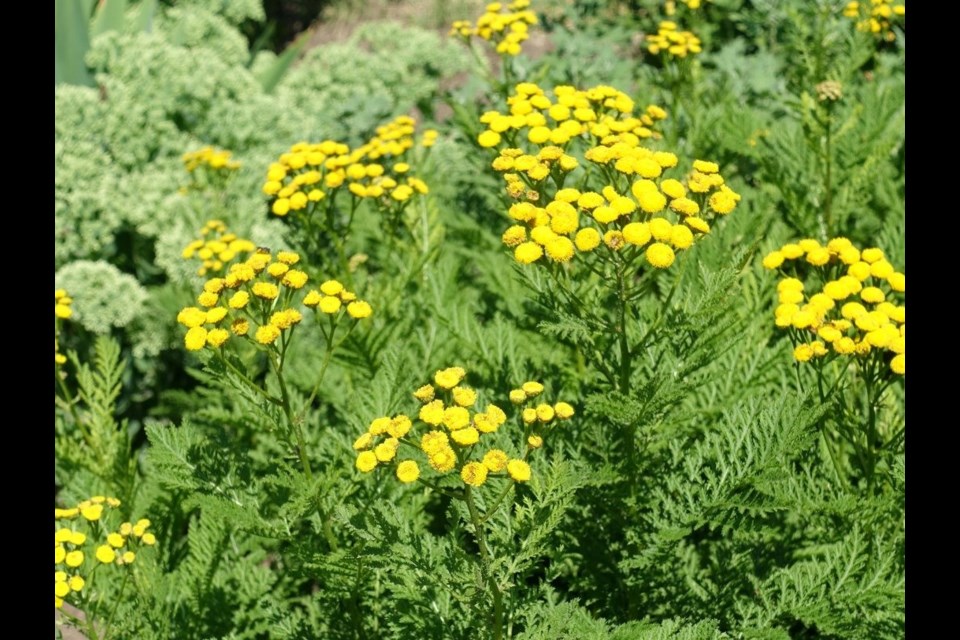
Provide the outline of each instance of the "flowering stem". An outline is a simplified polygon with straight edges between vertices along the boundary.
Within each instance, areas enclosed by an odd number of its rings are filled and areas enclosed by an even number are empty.
[[[100,637],[104,640],[107,638],[110,625],[113,620],[123,595],[132,568],[123,572],[124,576],[122,581],[120,590],[116,597],[113,607],[104,625],[104,634]]]
[[[825,238],[831,238],[832,214],[832,161],[831,138],[832,110],[833,102],[829,100],[826,107],[827,113],[824,125],[825,129],[825,139],[824,160],[825,164],[824,173],[824,188],[825,192],[824,197],[823,216],[821,220],[821,232]]]
[[[503,501],[509,492],[514,487],[514,482],[509,482],[504,488],[500,494],[495,500],[492,507],[488,508],[486,514],[481,518],[480,522],[481,524],[485,523],[488,519],[494,515],[501,505]],[[530,449],[525,453],[524,458],[525,459]]]
[[[503,636],[503,609],[502,594],[491,571],[491,559],[483,529],[482,521],[472,496],[472,487],[468,485],[465,490],[464,497],[470,514],[482,560],[489,588],[493,597],[494,607],[494,640],[501,640]]]
[[[75,407],[76,400],[70,393],[59,371],[55,371],[55,375],[64,397],[60,398],[55,396],[55,399],[60,405],[65,407],[70,415],[74,425],[79,429],[84,440],[91,449],[96,452],[102,463],[106,464],[102,457],[102,448],[94,446],[93,436],[87,428],[86,424],[80,420]]]
[[[294,418],[289,395],[282,372],[282,361],[278,363],[271,358],[271,362],[278,380],[281,392],[281,403],[283,410],[288,422],[289,427],[294,433],[299,456],[308,483],[312,484],[313,480],[313,475],[306,450],[306,446],[302,430],[300,426],[299,421]]]
[[[215,350],[221,362],[254,390],[267,400],[273,404],[280,404],[280,401],[254,382],[225,358],[221,350]]]
[[[627,394],[632,372],[632,355],[630,351],[626,327],[627,309],[627,298],[624,277],[624,268],[617,270],[617,285],[619,305],[618,310],[618,337],[620,353],[619,390],[621,394]]]

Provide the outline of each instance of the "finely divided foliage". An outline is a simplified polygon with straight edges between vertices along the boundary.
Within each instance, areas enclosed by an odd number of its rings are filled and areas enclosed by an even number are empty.
[[[530,639],[899,638],[905,635],[905,495],[904,4],[892,2],[637,0],[438,3],[421,28],[388,21],[359,24],[344,41],[310,48],[305,33],[284,51],[267,51],[277,3],[195,0],[177,3],[109,1],[58,14],[57,60],[72,51],[86,66],[58,67],[55,101],[55,634],[91,638],[501,638]]]

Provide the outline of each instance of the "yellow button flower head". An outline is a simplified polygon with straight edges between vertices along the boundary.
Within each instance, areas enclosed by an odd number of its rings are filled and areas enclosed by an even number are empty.
[[[401,462],[397,465],[396,474],[399,480],[404,483],[411,483],[416,481],[420,475],[420,470],[418,464],[412,460],[406,460]]]
[[[391,438],[376,446],[374,450],[374,454],[379,462],[390,462],[395,456],[400,442],[395,438]]]
[[[452,391],[452,395],[455,403],[462,407],[470,407],[475,404],[477,397],[476,392],[472,389],[465,387],[461,387],[457,386]]]
[[[84,561],[84,555],[82,551],[78,550],[74,550],[67,553],[65,557],[65,564],[70,567],[77,567],[81,565]]]
[[[387,431],[392,438],[402,438],[410,431],[413,425],[409,417],[405,415],[400,414],[391,418]]]
[[[488,472],[488,468],[484,464],[476,462],[468,462],[463,467],[461,471],[461,478],[465,484],[476,487],[482,486],[486,481]]]
[[[347,307],[347,312],[353,319],[363,319],[369,317],[372,313],[372,308],[366,301],[356,301],[350,303]]]
[[[522,460],[516,459],[510,459],[506,467],[508,473],[513,480],[517,482],[528,482],[531,476],[531,470],[529,464]]]
[[[428,384],[417,389],[413,394],[416,399],[424,403],[432,401],[435,396],[435,390],[433,386]]]
[[[541,404],[536,407],[536,413],[538,421],[545,423],[552,421],[555,416],[555,412],[553,407],[547,404]]]
[[[477,429],[473,427],[464,428],[452,431],[450,435],[451,439],[457,444],[461,446],[469,446],[477,443],[479,439],[479,433]]]
[[[430,455],[428,460],[431,467],[439,473],[446,473],[452,470],[456,465],[457,460],[455,452],[448,446],[439,449]]]
[[[658,242],[650,245],[647,249],[645,255],[649,263],[653,266],[660,269],[665,269],[671,266],[675,259],[675,253],[671,247],[663,243]]]
[[[363,473],[368,473],[374,470],[378,463],[378,459],[376,455],[373,451],[363,451],[358,454],[356,461],[356,468]]]
[[[558,402],[553,407],[557,418],[564,420],[571,418],[574,414],[574,408],[569,404],[565,402]]]
[[[470,422],[470,413],[466,408],[459,406],[455,406],[444,409],[443,424],[452,431],[466,427]]]
[[[89,521],[95,521],[99,520],[103,512],[103,505],[99,504],[89,505],[80,509],[81,516]]]
[[[486,453],[483,459],[483,463],[490,472],[498,473],[503,471],[506,467],[508,462],[508,457],[506,453],[498,449],[493,449]]]
[[[98,561],[105,564],[109,564],[114,562],[116,558],[116,553],[113,548],[107,545],[101,545],[96,550],[95,555]]]
[[[466,372],[462,367],[451,367],[436,372],[434,378],[436,385],[444,389],[451,389],[455,387],[464,379]]]
[[[281,331],[278,327],[268,324],[258,328],[255,334],[256,341],[262,344],[267,345],[272,344],[281,336]]]

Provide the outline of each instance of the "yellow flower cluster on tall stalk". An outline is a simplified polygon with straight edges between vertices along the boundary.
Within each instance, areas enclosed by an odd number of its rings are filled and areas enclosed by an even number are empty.
[[[653,55],[664,55],[670,57],[685,58],[689,54],[697,54],[702,51],[700,39],[690,31],[680,31],[674,21],[662,21],[659,25],[657,34],[646,35],[647,51]]]
[[[469,44],[472,38],[476,37],[489,42],[494,46],[497,53],[502,56],[518,56],[522,50],[522,43],[528,39],[528,27],[538,23],[537,15],[529,9],[530,4],[529,0],[516,0],[510,3],[496,2],[486,5],[484,13],[478,18],[475,25],[466,20],[454,21],[448,35],[461,38]]]
[[[501,235],[519,263],[566,263],[578,256],[596,258],[586,263],[594,270],[597,262],[632,263],[642,255],[656,269],[666,269],[674,263],[677,253],[690,248],[698,237],[710,232],[710,218],[734,211],[741,197],[727,186],[716,163],[696,159],[687,175],[666,176],[680,164],[677,155],[643,146],[646,140],[658,138],[655,124],[666,117],[666,111],[652,104],[639,117],[634,115],[634,101],[613,87],[599,86],[583,92],[567,85],[554,88],[555,101],[533,83],[521,83],[509,100],[510,115],[489,111],[481,119],[490,128],[479,136],[480,145],[499,148],[491,167],[505,176],[507,195],[516,201],[509,207],[509,215],[516,223]],[[583,149],[583,165],[575,154],[577,148]],[[575,179],[578,187],[564,186]]]
[[[278,251],[275,256],[267,249],[261,247],[244,262],[233,264],[225,276],[208,279],[197,299],[197,306],[184,307],[177,315],[177,321],[188,329],[183,341],[188,351],[201,351],[208,348],[224,368],[218,374],[231,377],[282,410],[285,420],[281,434],[298,453],[306,479],[312,483],[313,475],[303,432],[306,415],[311,409],[334,351],[347,339],[360,320],[368,318],[373,314],[372,306],[336,280],[325,280],[315,290],[307,287],[310,277],[300,266],[300,254],[290,251]],[[326,348],[312,392],[299,411],[295,410],[284,374],[284,367],[296,328],[305,319],[301,307],[313,311],[317,329],[323,336]],[[279,395],[275,393],[240,361],[237,354],[228,352],[228,342],[235,345],[249,345],[266,354],[270,369],[276,377]],[[335,342],[338,327],[345,317],[351,319],[345,335]],[[332,536],[326,516],[321,513],[328,538]]]
[[[402,116],[376,129],[376,135],[365,144],[353,149],[344,143],[328,140],[318,143],[298,142],[269,167],[263,189],[264,194],[270,197],[271,211],[276,216],[285,217],[291,212],[301,212],[309,216],[335,198],[338,193],[345,192],[350,194],[352,200],[369,199],[388,209],[402,205],[416,195],[428,193],[428,187],[423,181],[410,175],[411,167],[404,159],[405,153],[415,145],[415,122],[410,116]],[[422,142],[424,146],[431,147],[436,138],[436,133],[425,132]]]
[[[699,10],[702,6],[702,0],[680,0],[681,4],[685,5],[689,10],[694,11]],[[677,3],[675,0],[667,0],[664,4],[664,11],[667,16],[672,16],[676,13]]]
[[[848,3],[843,10],[843,15],[855,21],[857,30],[866,33],[870,33],[887,41],[893,41],[896,37],[893,29],[894,25],[901,23],[905,13],[905,6],[899,3],[895,4],[889,0],[871,0],[867,2],[859,2],[853,1]]]
[[[178,189],[181,195],[186,195],[192,192],[220,192],[221,196],[227,184],[238,172],[241,166],[241,162],[231,159],[231,151],[215,149],[208,146],[201,149],[182,154],[182,159],[184,166],[190,177],[190,183]]]
[[[71,306],[73,300],[64,289],[55,289],[55,364],[58,366],[66,363],[66,357],[59,352],[59,339],[62,320],[71,318],[72,314],[72,310]]]
[[[237,259],[244,259],[246,255],[254,251],[256,247],[252,241],[238,237],[235,233],[230,232],[222,220],[209,220],[199,232],[200,237],[190,242],[183,250],[182,257],[186,260],[196,259],[202,263],[197,271],[197,275],[218,274],[233,261]]]
[[[519,417],[522,439],[515,449],[524,453],[513,456],[489,442],[507,420],[507,414],[497,405],[488,403],[482,411],[477,409],[478,395],[475,390],[463,384],[467,372],[459,366],[436,371],[432,384],[426,384],[412,393],[421,404],[416,420],[405,414],[378,417],[371,422],[366,432],[355,441],[354,449],[358,451],[355,465],[360,472],[369,473],[380,467],[390,467],[400,482],[430,481],[422,477],[422,470],[432,469],[434,477],[457,474],[465,485],[479,488],[491,478],[503,477],[515,482],[527,482],[532,475],[527,459],[531,452],[540,448],[552,428],[575,415],[573,407],[565,402],[550,403],[535,401],[545,389],[539,382],[531,381],[510,392],[510,401],[522,409]]]
[[[191,173],[200,168],[208,169],[216,171],[235,171],[241,167],[241,163],[235,160],[231,160],[232,153],[230,151],[214,149],[213,147],[208,146],[201,149],[183,154],[182,159],[187,171]]]
[[[100,565],[130,566],[135,560],[140,546],[152,546],[156,544],[156,538],[153,533],[147,531],[151,524],[149,520],[143,518],[135,523],[124,522],[114,531],[105,522],[107,512],[120,506],[121,501],[113,497],[95,496],[71,508],[55,508],[55,607],[61,609],[66,600],[77,606],[83,606],[85,600],[97,597],[89,593]]]
[[[377,128],[374,136],[362,146],[352,148],[345,143],[327,140],[318,143],[298,142],[269,166],[262,190],[268,198],[272,215],[280,217],[294,229],[288,240],[320,268],[331,267],[329,256],[333,253],[340,259],[338,266],[349,278],[349,268],[344,246],[360,202],[371,203],[385,218],[383,227],[391,240],[410,226],[403,213],[415,199],[428,193],[428,185],[413,174],[413,163],[425,161],[425,155],[415,158],[408,157],[416,145],[416,123],[410,116],[400,116]],[[428,150],[435,144],[438,133],[430,128],[421,134],[419,146]],[[329,250],[332,242],[334,252]]]
[[[345,289],[338,281],[330,280],[321,284],[319,290],[305,290],[309,275],[295,267],[301,258],[296,252],[281,251],[274,257],[267,249],[259,249],[244,262],[233,264],[224,278],[216,277],[208,280],[197,298],[197,306],[186,307],[179,312],[176,320],[188,329],[184,339],[185,347],[192,352],[208,347],[220,350],[232,336],[259,345],[282,355],[286,350],[295,328],[304,317],[297,307],[301,304],[316,311],[318,317],[328,316],[332,325],[344,314],[356,320],[368,317],[373,313],[370,305]]]
[[[811,238],[788,244],[764,256],[764,268],[780,271],[783,276],[778,285],[778,306],[774,313],[777,326],[788,331],[794,346],[794,357],[798,362],[825,363],[837,357],[854,359],[868,378],[882,378],[882,372],[888,370],[899,377],[905,375],[905,275],[895,269],[879,248],[857,249],[848,238],[832,238],[825,247]]]
[[[528,461],[530,454],[541,447],[554,428],[574,415],[574,408],[566,402],[549,403],[542,400],[543,384],[531,380],[509,392],[510,402],[517,407],[516,429],[502,428],[509,421],[506,413],[499,405],[488,403],[481,411],[478,391],[464,384],[467,373],[462,367],[454,366],[434,372],[433,381],[420,387],[411,394],[421,405],[416,416],[404,414],[376,417],[353,445],[357,453],[355,465],[361,473],[373,473],[379,468],[387,468],[403,484],[419,482],[444,495],[465,504],[479,550],[479,558],[471,553],[471,560],[478,560],[493,612],[491,638],[503,638],[504,616],[504,592],[511,586],[501,584],[495,575],[497,549],[488,544],[488,528],[494,515],[505,503],[508,495],[517,485],[530,481],[533,472]],[[499,492],[479,502],[475,498],[476,491],[488,491],[484,487],[498,486]]]

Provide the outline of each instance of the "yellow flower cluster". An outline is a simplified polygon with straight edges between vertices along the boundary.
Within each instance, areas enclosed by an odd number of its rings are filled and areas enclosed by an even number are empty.
[[[895,4],[888,0],[870,0],[869,3],[852,1],[846,5],[843,12],[843,16],[857,21],[857,30],[867,33],[871,33],[888,41],[894,40],[893,24],[905,16],[905,6],[901,4]]]
[[[795,345],[794,356],[797,361],[806,362],[834,356],[851,356],[871,364],[881,362],[897,375],[905,374],[905,275],[897,271],[878,248],[857,249],[847,238],[832,238],[825,247],[811,238],[788,244],[764,256],[763,266],[768,269],[779,269],[785,276],[778,284],[778,306],[775,311],[776,325],[789,331]]]
[[[657,34],[647,35],[647,49],[649,53],[656,55],[663,53],[669,56],[684,58],[689,54],[696,54],[702,52],[700,39],[690,31],[679,31],[675,22],[669,21],[662,21],[659,25]]]
[[[71,309],[72,299],[64,289],[55,289],[55,365],[61,365],[66,363],[66,357],[59,352],[59,343],[60,321],[64,319],[69,319],[72,315],[72,307]]]
[[[201,237],[189,243],[182,253],[182,257],[187,260],[196,259],[202,262],[196,273],[202,277],[210,273],[216,274],[222,271],[227,264],[237,258],[242,258],[256,249],[254,243],[246,239],[238,238],[236,234],[228,231],[224,222],[220,220],[209,220],[199,233]]]
[[[135,524],[123,523],[116,532],[108,533],[104,544],[98,545],[90,538],[93,530],[88,523],[101,521],[106,509],[119,507],[121,502],[114,497],[95,496],[81,502],[75,507],[65,509],[55,508],[55,520],[59,523],[55,531],[55,606],[60,609],[69,594],[80,592],[84,587],[90,574],[85,565],[88,553],[92,550],[97,561],[102,564],[130,565],[137,557],[129,542],[131,538],[139,545],[153,546],[156,542],[154,534],[147,532],[151,521],[142,518]],[[74,521],[69,527],[64,521]]]
[[[475,36],[494,44],[496,52],[502,56],[518,56],[521,52],[523,43],[528,37],[528,27],[538,23],[536,14],[528,9],[530,5],[529,0],[516,0],[510,3],[495,2],[487,5],[484,14],[479,17],[474,26],[468,21],[454,21],[448,35],[460,37],[469,42]]]
[[[432,384],[426,384],[412,393],[422,405],[417,416],[424,433],[417,438],[412,418],[403,414],[375,418],[353,445],[357,451],[356,468],[366,474],[381,466],[391,466],[400,482],[411,483],[421,478],[421,468],[416,459],[398,455],[401,444],[425,458],[427,465],[441,476],[456,472],[467,486],[482,486],[490,476],[510,477],[514,482],[527,482],[531,476],[531,469],[526,460],[530,452],[541,447],[546,430],[557,422],[568,419],[574,415],[574,408],[563,401],[553,405],[542,403],[523,409],[521,419],[524,426],[525,452],[520,458],[512,458],[502,449],[480,444],[481,439],[489,440],[507,420],[507,414],[497,405],[488,404],[484,411],[475,410],[479,397],[475,390],[463,384],[467,372],[459,366],[436,371]],[[514,404],[523,405],[542,394],[543,384],[528,381],[519,389],[511,391],[510,398]]]
[[[318,290],[304,290],[309,278],[306,273],[293,267],[300,261],[300,256],[295,252],[281,251],[274,257],[267,249],[259,249],[244,262],[233,264],[224,278],[216,277],[207,281],[197,299],[198,307],[187,307],[178,312],[177,321],[188,329],[184,340],[187,350],[198,351],[206,346],[221,348],[232,335],[271,347],[280,339],[282,345],[287,343],[295,327],[304,317],[296,308],[295,296],[301,291],[306,291],[301,303],[337,320],[345,313],[355,319],[364,319],[372,314],[372,307],[334,280],[325,281]]]
[[[695,11],[701,8],[702,4],[702,0],[680,0],[690,11]],[[675,14],[677,5],[675,0],[666,0],[664,7],[665,12],[667,16],[672,16]]]
[[[618,254],[630,262],[641,253],[651,265],[662,270],[672,265],[678,252],[691,247],[697,236],[710,232],[710,219],[715,215],[726,215],[735,209],[741,197],[726,185],[715,162],[695,160],[690,171],[681,181],[666,174],[680,163],[674,153],[653,150],[641,144],[644,139],[657,137],[652,125],[667,116],[665,110],[651,104],[640,118],[632,116],[634,101],[612,87],[599,86],[584,92],[567,86],[553,89],[558,101],[554,105],[538,86],[522,82],[510,100],[511,116],[490,112],[482,117],[491,128],[481,136],[480,145],[501,146],[491,166],[505,176],[507,194],[515,200],[508,212],[515,223],[502,234],[503,243],[514,250],[514,258],[523,265],[546,259],[562,263],[572,260],[577,253],[598,255],[602,261]],[[569,176],[582,165],[573,154],[572,141],[588,147],[582,156],[590,168],[578,188],[563,187]],[[561,123],[555,130],[529,121],[531,115],[543,117],[543,110]],[[529,119],[515,130],[509,128],[511,119]],[[602,182],[592,187],[588,179],[599,174]],[[507,120],[504,145],[498,130],[504,127]],[[536,148],[525,150],[519,147],[529,142]],[[488,133],[497,139],[483,140]],[[575,137],[565,137],[576,128]]]
[[[613,135],[640,138],[661,137],[655,130],[655,122],[666,118],[666,111],[653,105],[642,114],[634,116],[635,102],[626,94],[603,84],[583,91],[567,85],[553,87],[554,99],[550,98],[543,89],[533,83],[525,82],[516,85],[514,94],[507,98],[508,114],[493,110],[485,112],[479,120],[488,128],[478,136],[478,143],[485,148],[498,147],[503,141],[511,148],[529,141],[538,147],[548,146],[565,148],[574,139],[597,140]],[[533,171],[535,179],[543,179],[543,169],[552,169],[544,160],[555,163],[568,171],[576,167],[570,158],[563,159],[563,153],[553,158],[548,156],[533,164],[541,167]],[[493,165],[500,171],[516,170],[528,172],[534,167],[515,167],[507,160],[501,160]]]
[[[198,167],[207,167],[213,170],[218,170],[231,171],[239,169],[241,165],[240,161],[231,160],[231,152],[224,150],[218,150],[208,146],[198,150],[183,154],[182,159],[187,171],[193,173]]]
[[[401,116],[377,128],[375,135],[370,141],[354,149],[343,143],[329,140],[318,143],[298,142],[269,166],[262,192],[271,198],[271,210],[274,215],[284,217],[292,211],[305,211],[310,214],[321,201],[334,199],[339,192],[346,190],[355,199],[371,198],[387,208],[402,206],[416,194],[426,194],[429,188],[421,179],[408,175],[412,167],[403,159],[406,152],[414,146],[415,122],[410,116]],[[429,147],[436,143],[437,131],[429,130],[424,132],[421,141],[422,146]]]

